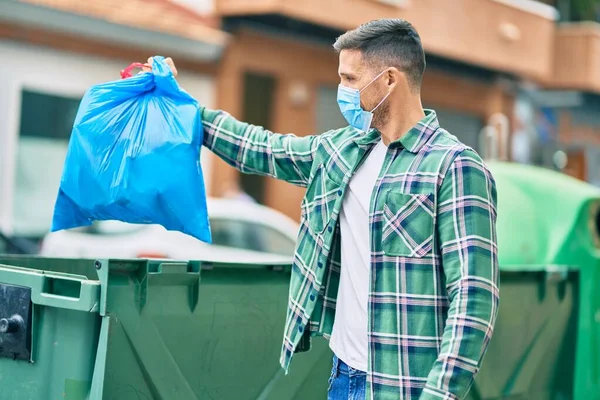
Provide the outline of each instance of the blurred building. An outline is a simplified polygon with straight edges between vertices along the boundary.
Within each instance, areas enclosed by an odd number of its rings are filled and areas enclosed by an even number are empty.
[[[177,59],[182,85],[206,106],[224,109],[241,119],[276,131],[308,135],[346,125],[337,108],[337,57],[330,47],[338,35],[366,21],[383,17],[402,17],[414,23],[423,38],[428,64],[422,92],[424,106],[437,109],[442,125],[466,143],[480,151],[480,133],[492,116],[506,115],[511,133],[509,152],[515,160],[552,167],[557,149],[568,153],[567,172],[582,179],[600,182],[600,105],[596,98],[600,85],[600,27],[589,23],[563,23],[557,9],[570,9],[566,1],[500,0],[174,0],[82,1],[66,0],[0,0],[0,95],[0,226],[20,234],[31,234],[48,225],[65,150],[78,99],[90,85],[117,78],[119,70],[133,61],[144,61],[148,55],[165,54]],[[240,180],[241,186],[254,198],[298,218],[303,190],[268,178],[241,175],[210,154],[202,155],[211,194],[220,196],[232,181]]]
[[[49,228],[69,137],[80,99],[90,86],[120,78],[119,72],[131,62],[144,61],[153,54],[170,54],[177,59],[182,69],[181,83],[198,101],[214,107],[216,64],[222,55],[229,36],[217,28],[219,21],[213,18],[203,17],[178,4],[167,1],[128,0],[124,1],[103,0],[99,1],[38,0],[24,1],[0,0],[0,230],[20,236],[41,237]]]

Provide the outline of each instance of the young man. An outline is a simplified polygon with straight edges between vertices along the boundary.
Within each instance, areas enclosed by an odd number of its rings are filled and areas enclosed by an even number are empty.
[[[409,22],[395,18],[370,22],[341,36],[333,46],[339,54],[339,105],[350,126],[315,136],[301,137],[277,134],[238,121],[222,111],[202,110],[205,133],[204,145],[242,172],[271,176],[307,188],[302,204],[301,228],[292,273],[281,360],[286,372],[299,343],[308,335],[328,337],[335,356],[328,399],[464,399],[479,368],[493,330],[498,307],[498,274],[496,232],[496,191],[493,177],[477,154],[439,126],[435,111],[423,110],[419,92],[426,61],[420,38]]]

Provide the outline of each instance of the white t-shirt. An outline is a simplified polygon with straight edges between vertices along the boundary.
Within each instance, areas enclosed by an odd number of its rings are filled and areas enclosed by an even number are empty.
[[[381,140],[373,149],[351,179],[344,199],[340,216],[341,252],[341,273],[337,299],[336,312],[330,343],[330,347],[337,357],[353,368],[363,371],[367,371],[368,352],[368,320],[367,315],[369,286],[370,282],[370,237],[369,214],[371,197],[387,151],[387,146]]]

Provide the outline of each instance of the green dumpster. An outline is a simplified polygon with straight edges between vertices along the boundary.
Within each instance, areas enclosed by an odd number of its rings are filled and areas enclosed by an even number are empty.
[[[511,163],[494,162],[489,164],[497,183],[498,197],[498,237],[500,270],[500,307],[495,331],[481,369],[470,395],[472,399],[566,399],[591,400],[600,399],[600,189],[551,170]]]
[[[121,400],[144,399],[315,399],[323,396],[330,367],[329,351],[325,342],[316,343],[313,351],[297,355],[291,374],[284,376],[278,362],[288,294],[289,267],[234,264],[181,263],[137,260],[127,261],[98,261],[8,257],[0,257],[0,318],[11,323],[13,332],[0,333],[0,399],[99,399]]]

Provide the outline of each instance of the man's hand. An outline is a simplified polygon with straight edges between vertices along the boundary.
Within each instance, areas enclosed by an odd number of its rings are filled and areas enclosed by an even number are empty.
[[[166,60],[165,61],[167,65],[168,65],[172,72],[174,77],[177,77],[178,73],[173,60],[169,57],[164,59]],[[153,58],[151,57],[147,59],[147,63],[150,67],[144,67],[141,69],[145,72],[150,72],[153,64]]]

